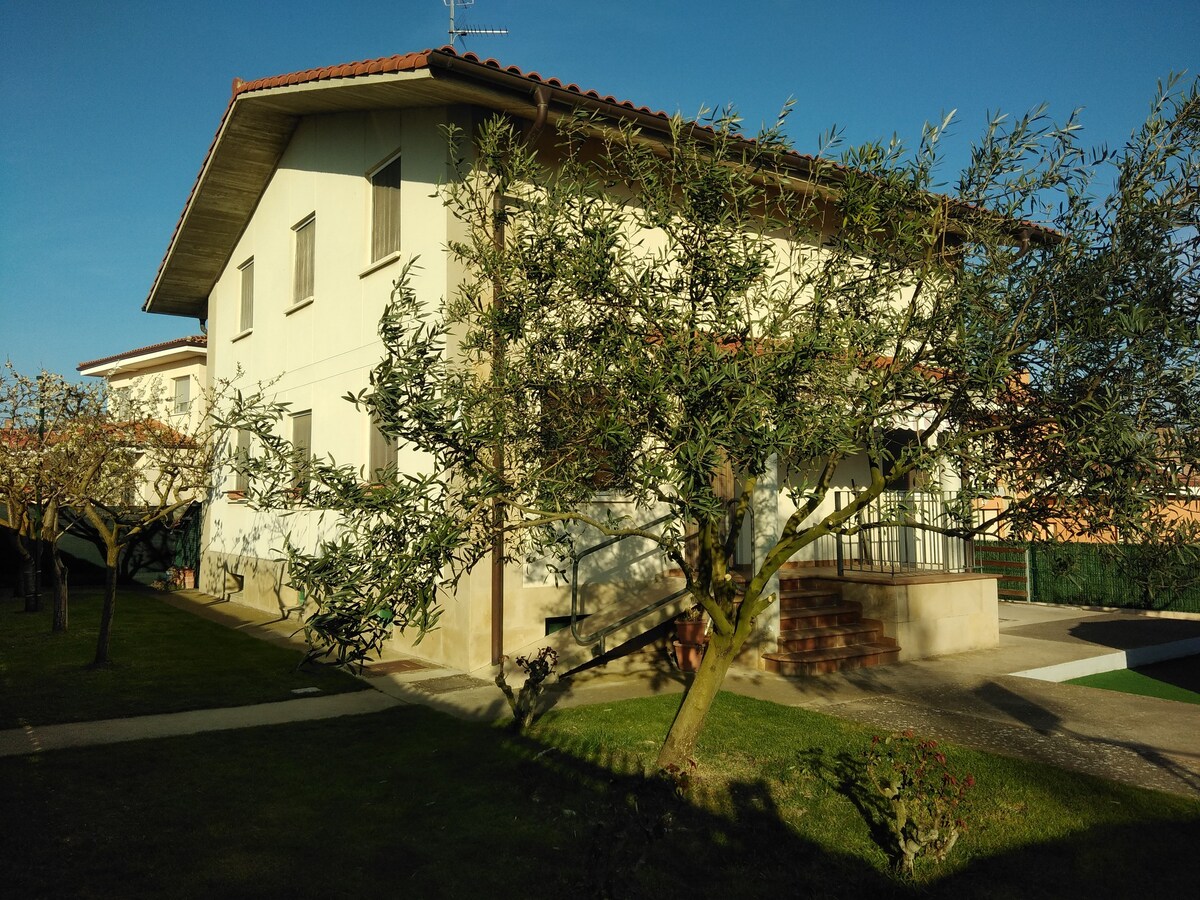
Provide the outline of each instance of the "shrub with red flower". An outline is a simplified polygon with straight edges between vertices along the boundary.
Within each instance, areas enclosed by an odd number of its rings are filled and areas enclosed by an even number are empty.
[[[866,774],[871,786],[884,801],[889,813],[886,825],[895,844],[890,848],[897,866],[906,874],[912,874],[917,857],[928,856],[939,862],[945,860],[966,827],[958,813],[960,804],[966,792],[975,785],[975,777],[954,772],[935,740],[916,738],[911,730],[884,738],[875,735],[866,754]]]

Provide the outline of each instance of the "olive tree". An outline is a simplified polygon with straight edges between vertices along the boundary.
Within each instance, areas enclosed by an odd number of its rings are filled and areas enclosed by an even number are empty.
[[[941,185],[941,143],[947,123],[926,126],[915,148],[892,141],[804,158],[790,149],[781,123],[747,141],[732,114],[711,115],[705,128],[674,117],[665,136],[595,117],[562,120],[551,149],[530,144],[515,124],[500,117],[451,140],[458,168],[442,192],[463,233],[447,250],[468,272],[446,303],[416,295],[406,270],[379,325],[383,355],[365,390],[346,399],[368,410],[386,434],[426,455],[423,475],[391,471],[369,486],[361,471],[328,459],[300,460],[274,428],[282,407],[243,397],[231,418],[259,436],[259,450],[243,462],[259,505],[337,510],[340,528],[313,550],[286,543],[291,576],[313,606],[306,625],[318,648],[353,663],[379,647],[394,627],[424,631],[436,625],[438,591],[502,544],[510,558],[569,551],[575,525],[652,540],[683,574],[692,599],[712,620],[710,645],[660,751],[660,766],[683,765],[730,665],[774,597],[771,579],[790,558],[823,535],[856,531],[862,509],[906,473],[955,474],[967,497],[953,531],[965,537],[979,528],[969,497],[1006,493],[1004,516],[1018,532],[1067,516],[1082,530],[1134,529],[1178,480],[1179,460],[1194,457],[1200,309],[1196,288],[1197,87],[1164,89],[1144,126],[1119,153],[1086,151],[1074,118],[1056,126],[1042,112],[991,121],[955,183]],[[731,559],[760,478],[776,469],[796,508],[754,570],[735,578]],[[840,464],[864,458],[871,476],[848,505],[824,504]],[[625,520],[593,512],[599,489],[625,494],[640,513]],[[913,431],[902,447],[885,438],[897,426]],[[667,525],[645,526],[666,510]]]

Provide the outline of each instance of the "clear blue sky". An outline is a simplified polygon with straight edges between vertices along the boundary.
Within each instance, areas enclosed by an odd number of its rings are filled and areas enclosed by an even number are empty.
[[[69,2],[0,0],[0,356],[28,373],[44,368],[71,374],[78,362],[197,331],[197,321],[139,311],[230,95],[230,82],[432,47],[446,43],[447,11],[441,0],[294,0],[285,6],[244,0]],[[478,0],[459,22],[509,27],[510,36],[468,39],[465,49],[657,109],[693,114],[703,105],[736,104],[752,130],[793,95],[799,101],[788,130],[800,150],[813,149],[820,133],[837,123],[852,143],[898,134],[914,140],[923,122],[957,107],[959,140],[979,134],[987,110],[1023,112],[1045,100],[1058,118],[1082,105],[1089,141],[1119,146],[1143,117],[1158,80],[1172,70],[1200,71],[1200,7],[1195,0],[1039,0],[908,0],[716,2],[712,0]]]

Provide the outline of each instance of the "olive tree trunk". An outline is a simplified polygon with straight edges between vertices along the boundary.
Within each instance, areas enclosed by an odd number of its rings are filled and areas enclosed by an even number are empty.
[[[683,771],[694,754],[695,744],[710,708],[723,683],[734,658],[744,642],[737,633],[723,635],[714,631],[695,677],[686,692],[657,758],[658,769],[669,771]]]

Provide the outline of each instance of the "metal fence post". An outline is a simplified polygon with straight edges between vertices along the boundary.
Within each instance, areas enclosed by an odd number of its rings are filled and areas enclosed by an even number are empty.
[[[837,571],[837,575],[840,577],[844,576],[844,554],[842,540],[843,535],[840,530],[835,535],[835,551]],[[841,511],[841,492],[834,490],[835,511]]]

